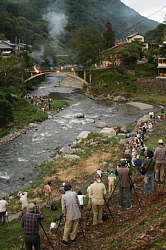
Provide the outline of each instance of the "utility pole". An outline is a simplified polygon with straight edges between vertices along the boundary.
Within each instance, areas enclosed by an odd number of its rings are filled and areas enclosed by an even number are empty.
[[[20,37],[19,39],[19,53],[20,51]]]
[[[15,38],[15,53],[17,57],[17,48],[18,50],[17,45],[17,35]]]

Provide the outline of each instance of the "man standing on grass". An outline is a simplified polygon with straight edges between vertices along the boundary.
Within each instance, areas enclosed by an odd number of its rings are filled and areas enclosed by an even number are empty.
[[[119,190],[118,203],[119,207],[123,207],[123,193],[125,190],[126,198],[126,208],[131,210],[132,206],[130,202],[130,182],[131,182],[130,178],[131,172],[130,168],[126,167],[126,163],[127,163],[125,159],[121,159],[120,163],[120,167],[117,168],[116,173],[118,175],[119,181]]]
[[[46,203],[46,207],[50,208],[51,204],[51,182],[48,181],[47,185],[44,186],[44,191]]]
[[[164,175],[166,164],[166,147],[163,146],[163,141],[164,140],[160,139],[158,141],[158,146],[155,150],[154,154],[154,158],[156,162],[155,176],[155,180],[156,182],[160,182],[163,183],[164,181]]]
[[[6,217],[6,207],[8,204],[9,203],[5,200],[5,196],[1,196],[3,197],[0,197],[0,226],[5,225]]]
[[[24,192],[20,193],[20,202],[22,206],[21,205],[22,216],[25,212],[26,213],[28,205],[28,192]]]
[[[76,192],[71,191],[71,186],[70,184],[66,184],[64,187],[65,194],[63,195],[61,200],[62,208],[62,212],[65,224],[63,236],[61,243],[66,246],[68,245],[69,232],[70,234],[70,238],[72,242],[75,242],[76,240],[79,222],[79,218],[81,217],[81,213],[79,207],[80,204],[79,203],[78,198]],[[72,228],[72,232],[70,233],[71,228]]]
[[[100,177],[97,173],[96,175],[95,173],[94,182],[90,187],[90,192],[92,196],[92,201],[93,219],[93,225],[101,224],[103,222],[102,219],[104,203],[104,198],[106,194],[106,189],[104,184],[102,183],[101,182]]]
[[[25,242],[26,250],[32,250],[33,245],[34,247],[35,250],[40,250],[40,237],[38,233],[39,229],[39,224],[40,222],[43,218],[43,216],[40,210],[39,211],[39,206],[34,204],[35,203],[30,203],[28,206],[28,210],[29,212],[23,215],[21,222],[21,224],[24,230],[25,236]]]

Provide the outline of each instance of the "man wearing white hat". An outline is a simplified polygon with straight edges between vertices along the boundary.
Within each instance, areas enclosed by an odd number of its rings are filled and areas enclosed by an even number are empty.
[[[155,181],[158,182],[159,182],[163,183],[164,181],[164,173],[166,165],[166,147],[163,146],[163,141],[164,140],[160,139],[158,141],[158,146],[155,150],[154,154],[154,158],[156,161],[155,177]]]

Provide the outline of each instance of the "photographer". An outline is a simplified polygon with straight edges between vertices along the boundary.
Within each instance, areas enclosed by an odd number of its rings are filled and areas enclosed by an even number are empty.
[[[131,181],[130,176],[131,176],[131,172],[130,168],[127,167],[127,163],[125,159],[121,159],[120,162],[120,167],[118,167],[116,171],[116,175],[118,175],[119,181],[119,192],[118,201],[119,207],[123,207],[123,193],[125,189],[126,199],[126,208],[131,210],[132,206],[130,202],[130,185]]]
[[[48,181],[47,185],[44,186],[44,191],[46,203],[46,207],[50,208],[51,206],[51,191],[52,193],[51,188],[51,183],[52,182]]]
[[[28,205],[28,199],[27,195],[28,197],[28,192],[21,192],[20,195],[20,200],[21,206],[22,216],[25,212],[26,213]]]
[[[144,161],[143,165],[145,168],[146,172],[144,176],[144,196],[147,197],[148,195],[148,184],[150,184],[150,192],[153,193],[154,191],[154,168],[156,164],[155,159],[153,157],[153,152],[150,150],[147,151],[147,156]]]
[[[64,187],[66,184],[64,183],[62,183],[62,185],[59,189],[59,191],[62,195],[65,194]]]
[[[5,225],[6,217],[5,218],[6,210],[7,205],[8,207],[8,203],[5,199],[5,196],[1,196],[3,197],[0,197],[0,226]]]
[[[71,186],[70,184],[66,184],[64,187],[65,193],[62,197],[61,203],[62,205],[62,212],[65,224],[63,236],[61,243],[66,246],[68,245],[69,232],[70,234],[70,238],[72,242],[74,242],[76,241],[77,233],[79,222],[79,218],[81,217],[81,213],[79,207],[80,204],[79,203],[78,198],[76,192],[72,192],[71,190]],[[72,228],[72,232],[70,233],[71,228]]]
[[[21,221],[21,224],[24,230],[25,234],[25,242],[26,250],[32,250],[32,246],[34,246],[35,250],[40,250],[40,237],[38,233],[39,229],[39,224],[40,222],[43,218],[43,216],[39,209],[39,206],[34,203],[30,203],[28,206],[28,213],[24,214]]]
[[[103,222],[102,219],[104,203],[104,199],[106,194],[106,189],[104,184],[102,182],[101,184],[100,176],[97,174],[95,174],[94,178],[94,182],[90,187],[90,193],[92,196],[92,202],[93,220],[93,225],[101,224]]]

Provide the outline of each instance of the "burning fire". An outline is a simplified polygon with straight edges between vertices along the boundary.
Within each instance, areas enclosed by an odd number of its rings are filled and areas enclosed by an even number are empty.
[[[36,73],[40,73],[40,72],[36,67],[34,64],[34,69]]]

